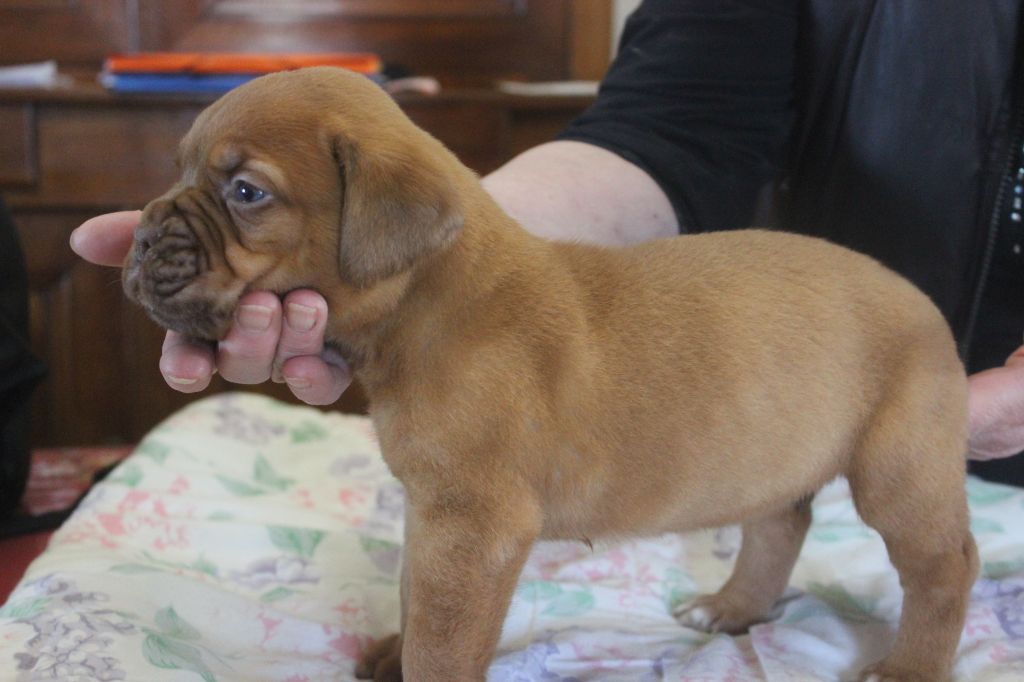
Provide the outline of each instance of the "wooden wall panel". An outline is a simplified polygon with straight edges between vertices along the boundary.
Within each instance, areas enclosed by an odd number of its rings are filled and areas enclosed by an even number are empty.
[[[105,109],[68,107],[41,117],[39,122],[40,138],[39,158],[42,168],[37,197],[44,201],[64,204],[125,203],[139,205],[166,189],[177,178],[174,156],[179,141],[189,128],[199,109]]]
[[[39,444],[60,443],[67,435],[79,443],[125,441],[118,420],[125,416],[122,392],[129,379],[124,373],[120,356],[122,333],[117,314],[123,298],[117,281],[118,271],[88,264],[75,257],[67,246],[69,232],[90,214],[83,213],[19,214],[16,218],[30,276],[30,312],[32,348],[48,364],[49,374],[33,396],[33,442]]]
[[[570,77],[569,0],[400,0],[367,2],[318,0],[271,2],[255,0],[213,0],[174,10],[171,16],[157,0],[140,0],[140,27],[144,49],[242,51],[371,51],[380,54],[386,63],[400,65],[419,74],[434,75],[447,84],[488,84],[498,79],[556,80]]]
[[[0,131],[4,131],[8,134],[0,136],[0,185],[28,185],[35,181],[37,164],[35,154],[36,137],[35,132],[34,111],[29,104],[11,104],[9,105],[0,105]]]
[[[38,117],[38,181],[30,193],[12,190],[10,196],[37,205],[69,207],[82,206],[141,206],[170,187],[177,175],[173,157],[178,143],[202,107],[101,108],[90,106],[66,106],[59,110],[47,109]]]
[[[243,17],[257,21],[279,21],[297,18],[304,19],[400,19],[409,17],[450,18],[509,16],[521,16],[527,14],[529,3],[525,0],[283,0],[215,0],[211,5],[211,13],[216,15]]]
[[[0,0],[0,64],[5,64],[56,59],[67,65],[82,67],[98,65],[107,54],[138,49],[139,34],[135,0]]]
[[[379,53],[386,62],[400,65],[419,74],[434,75],[449,84],[488,84],[499,79],[550,80],[599,77],[608,61],[611,24],[610,0],[0,0],[0,64],[55,59],[73,70],[97,69],[107,54],[143,50],[198,51],[308,51],[365,50]]]
[[[569,70],[571,79],[590,80],[600,80],[607,69],[611,58],[612,6],[608,0],[572,0],[569,5],[570,19],[570,61]]]

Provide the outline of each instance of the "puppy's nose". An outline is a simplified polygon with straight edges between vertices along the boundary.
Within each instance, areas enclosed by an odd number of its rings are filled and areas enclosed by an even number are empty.
[[[198,241],[181,216],[161,206],[150,206],[144,213],[135,233],[136,256],[141,265],[142,284],[159,296],[170,296],[181,290],[199,275],[202,263]]]
[[[159,233],[163,224],[169,216],[171,203],[165,200],[156,200],[146,206],[141,216],[140,221],[133,234],[136,255],[141,258],[153,245],[159,239]]]
[[[141,223],[134,232],[134,245],[137,256],[141,258],[152,246],[156,239],[156,227],[152,225],[145,225]]]

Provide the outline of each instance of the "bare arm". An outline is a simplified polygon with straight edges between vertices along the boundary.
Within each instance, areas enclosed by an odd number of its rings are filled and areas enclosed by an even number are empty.
[[[559,240],[575,240],[607,245],[625,245],[678,234],[676,216],[668,199],[657,183],[641,169],[613,153],[594,145],[571,141],[555,141],[538,146],[519,155],[483,179],[483,185],[502,207],[528,230],[543,237]]]

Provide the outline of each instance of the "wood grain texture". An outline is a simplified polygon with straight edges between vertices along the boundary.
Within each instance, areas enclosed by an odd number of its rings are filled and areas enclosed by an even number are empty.
[[[139,50],[138,21],[134,10],[135,0],[75,0],[31,2],[24,0],[5,0],[0,3],[0,64],[5,64],[55,59],[67,65],[80,66],[98,66],[107,53]]]
[[[37,164],[35,153],[35,135],[34,108],[29,104],[0,104],[0,131],[5,131],[0,136],[0,185],[29,185],[35,181]]]

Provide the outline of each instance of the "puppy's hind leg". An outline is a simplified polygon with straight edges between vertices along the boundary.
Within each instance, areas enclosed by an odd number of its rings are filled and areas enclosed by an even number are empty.
[[[741,548],[731,577],[716,594],[702,596],[676,609],[673,615],[685,626],[705,631],[735,633],[743,632],[751,625],[766,620],[776,602],[785,590],[811,521],[811,498],[807,497],[782,511],[743,524]]]
[[[978,569],[977,549],[970,531],[964,483],[965,430],[937,421],[918,430],[903,411],[898,420],[891,417],[867,434],[848,475],[856,508],[865,522],[881,534],[904,591],[898,632],[890,655],[861,673],[862,682],[942,682],[948,678],[966,615],[970,591]]]

